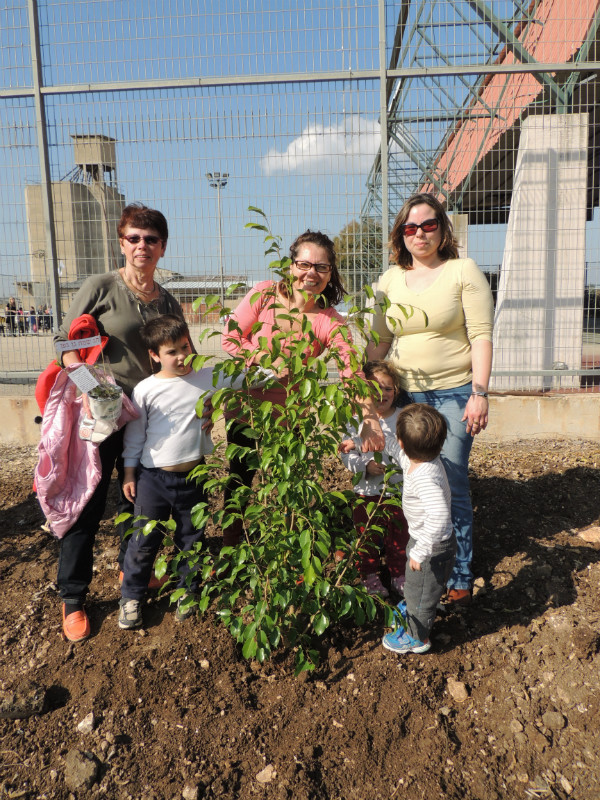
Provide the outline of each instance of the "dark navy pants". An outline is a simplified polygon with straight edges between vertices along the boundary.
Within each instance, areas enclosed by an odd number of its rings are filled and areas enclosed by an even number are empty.
[[[155,559],[163,541],[165,531],[161,525],[156,525],[150,533],[144,534],[142,530],[148,520],[166,521],[172,516],[177,526],[172,540],[180,551],[191,551],[195,544],[204,540],[204,532],[195,528],[190,517],[193,507],[206,499],[203,485],[187,479],[187,472],[171,472],[158,468],[147,468],[140,466],[137,473],[134,515],[148,518],[136,523],[138,530],[132,533],[127,548],[124,564],[124,576],[121,592],[123,598],[141,600],[145,595]],[[179,563],[179,587],[187,586],[186,577],[192,569],[186,559]],[[197,591],[197,580],[192,580],[188,588],[192,592]]]

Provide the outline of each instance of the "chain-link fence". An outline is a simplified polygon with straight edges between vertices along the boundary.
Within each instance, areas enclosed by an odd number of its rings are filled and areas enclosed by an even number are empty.
[[[182,301],[194,329],[201,324],[190,309],[197,295],[223,292],[230,284],[250,284],[269,275],[260,237],[244,229],[250,205],[262,208],[286,246],[305,228],[320,229],[335,237],[346,285],[355,292],[387,268],[387,233],[402,202],[415,191],[430,191],[443,198],[457,225],[464,255],[472,256],[488,275],[496,300],[494,387],[499,390],[593,390],[600,382],[600,240],[598,150],[600,145],[598,35],[600,0],[533,0],[528,4],[475,0],[389,2],[382,0],[312,0],[206,3],[133,4],[108,0],[16,0],[0,9],[0,392],[32,391],[26,385],[52,357],[51,332],[85,277],[121,265],[115,225],[125,204],[139,200],[164,212],[171,232],[159,279]]]

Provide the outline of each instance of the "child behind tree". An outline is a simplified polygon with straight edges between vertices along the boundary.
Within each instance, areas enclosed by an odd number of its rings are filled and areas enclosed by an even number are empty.
[[[401,508],[382,504],[382,493],[386,468],[390,463],[390,448],[397,453],[396,424],[400,410],[396,405],[402,394],[399,375],[390,362],[380,361],[367,362],[364,368],[365,377],[378,385],[381,395],[375,402],[375,407],[386,442],[381,463],[375,461],[373,452],[362,453],[359,447],[347,453],[340,452],[343,463],[353,474],[361,474],[361,479],[353,488],[358,498],[353,513],[354,522],[360,535],[369,520],[367,506],[371,503],[380,504],[380,509],[371,518],[370,523],[383,528],[383,534],[373,532],[359,552],[359,570],[363,585],[369,594],[378,594],[384,598],[390,594],[380,578],[380,552],[383,545],[392,587],[399,594],[403,593],[406,563],[406,547],[408,540],[408,527]],[[401,483],[402,478],[399,473],[391,477],[389,485]]]

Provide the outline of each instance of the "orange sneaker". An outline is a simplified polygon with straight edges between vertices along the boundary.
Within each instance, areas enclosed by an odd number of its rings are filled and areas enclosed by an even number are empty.
[[[148,583],[148,589],[152,590],[161,588],[166,584],[170,577],[166,573],[161,579],[157,578],[153,573]],[[119,571],[119,584],[123,584],[124,575],[123,571]]]
[[[66,615],[67,604],[63,603],[63,607],[62,611],[63,621],[62,625],[64,637],[71,642],[79,642],[88,638],[90,634],[90,626],[88,617],[84,609],[75,610]]]
[[[472,598],[470,589],[449,589],[447,593],[447,605],[466,606],[470,604]]]

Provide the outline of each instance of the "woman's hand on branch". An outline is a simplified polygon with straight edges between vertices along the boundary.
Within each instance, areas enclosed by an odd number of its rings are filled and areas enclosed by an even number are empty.
[[[282,379],[289,377],[289,370],[285,365],[285,360],[284,356],[279,356],[272,360],[268,368],[279,378]],[[248,367],[253,366],[260,366],[261,359],[265,356],[269,356],[272,354],[266,351],[261,350],[256,352],[253,356],[248,359],[246,363]]]
[[[362,452],[367,452],[371,451],[375,452],[383,450],[385,446],[385,438],[379,420],[377,416],[364,416],[361,430]]]

